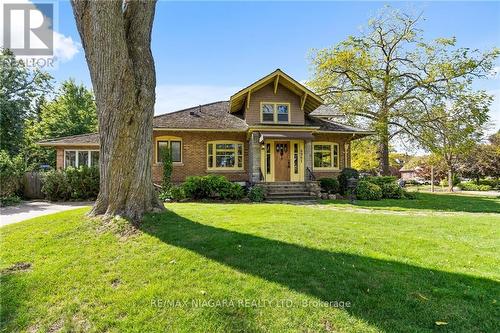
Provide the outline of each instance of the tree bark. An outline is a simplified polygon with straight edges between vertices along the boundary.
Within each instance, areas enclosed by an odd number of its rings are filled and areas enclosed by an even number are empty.
[[[72,0],[73,11],[89,68],[96,99],[99,124],[100,150],[100,192],[90,215],[121,216],[138,223],[146,212],[164,209],[155,193],[152,181],[152,151],[153,121],[156,83],[154,63],[150,47],[152,26],[155,10],[155,1],[110,1]]]
[[[378,134],[378,151],[377,149],[379,164],[379,171],[381,175],[386,176],[390,175],[389,150],[389,129],[388,122],[387,111],[381,111],[382,115],[378,121],[376,125],[376,130]]]
[[[448,170],[448,192],[453,192],[453,172],[451,168],[451,166]]]

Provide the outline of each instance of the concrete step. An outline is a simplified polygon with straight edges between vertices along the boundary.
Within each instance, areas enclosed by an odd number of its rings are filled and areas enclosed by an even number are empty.
[[[316,197],[310,196],[292,196],[286,195],[288,196],[270,196],[266,197],[266,201],[316,201],[317,199]]]
[[[284,196],[310,196],[310,193],[306,191],[290,191],[286,192],[282,191],[278,191],[280,192],[272,192],[267,194],[267,197]]]

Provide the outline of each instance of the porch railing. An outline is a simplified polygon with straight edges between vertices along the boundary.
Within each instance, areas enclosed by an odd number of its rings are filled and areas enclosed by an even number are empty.
[[[312,171],[309,167],[306,167],[306,169],[308,177],[309,180],[314,181],[316,180],[316,178]]]

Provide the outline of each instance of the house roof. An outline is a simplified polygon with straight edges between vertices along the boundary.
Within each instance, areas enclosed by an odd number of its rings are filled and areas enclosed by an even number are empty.
[[[246,131],[248,126],[244,120],[237,116],[229,113],[229,101],[220,101],[218,102],[211,103],[160,115],[154,117],[153,126],[156,129],[188,129],[192,130],[201,129],[210,129],[215,130],[219,129],[225,131]]]
[[[66,145],[79,146],[95,146],[99,145],[99,133],[90,133],[88,134],[84,134],[62,137],[61,138],[42,140],[37,143],[41,146],[57,146],[61,145],[68,146]]]
[[[310,113],[311,116],[328,118],[333,117],[344,117],[345,115],[329,105],[322,105],[320,106]]]
[[[246,132],[249,128],[245,121],[237,115],[229,113],[229,101],[220,101],[160,115],[154,117],[153,122],[153,128],[157,130],[166,129],[171,129],[191,131],[201,130]],[[357,134],[359,137],[373,134],[373,132],[358,128],[342,124],[329,120],[321,119],[311,115],[305,114],[305,125],[286,125],[291,130],[303,127],[312,127],[316,128],[320,131],[325,131],[341,133],[348,133]],[[38,144],[42,146],[95,146],[99,145],[99,137],[98,133],[90,133],[40,141]]]
[[[251,97],[251,93],[258,90],[274,81],[275,93],[278,85],[278,83],[301,97],[301,108],[308,114],[323,104],[323,99],[315,93],[279,69],[276,69],[275,71],[267,75],[231,96],[230,101],[230,106],[229,111],[232,113],[240,111],[245,106],[243,105],[248,104]]]
[[[319,127],[319,131],[325,131],[341,133],[348,133],[359,134],[363,136],[374,134],[376,134],[372,131],[371,131],[355,127],[343,124],[329,120],[321,119],[314,116],[309,115],[305,115],[305,126]]]

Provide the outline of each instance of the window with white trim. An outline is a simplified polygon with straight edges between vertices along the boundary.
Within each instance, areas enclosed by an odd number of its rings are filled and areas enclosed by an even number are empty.
[[[261,105],[261,122],[266,123],[289,123],[290,118],[289,117],[290,103],[278,103],[262,102]]]
[[[75,167],[86,166],[91,167],[99,165],[99,150],[64,150],[64,168],[71,167]]]
[[[172,162],[178,163],[182,162],[182,144],[181,140],[176,139],[172,139],[166,140],[161,139],[156,141],[156,163],[162,163],[163,157],[162,157],[166,149],[171,149]]]
[[[243,170],[243,151],[244,147],[242,142],[234,141],[212,141],[207,143],[207,169],[212,170]]]
[[[313,142],[313,163],[315,169],[339,169],[339,146],[337,143],[325,142]]]

